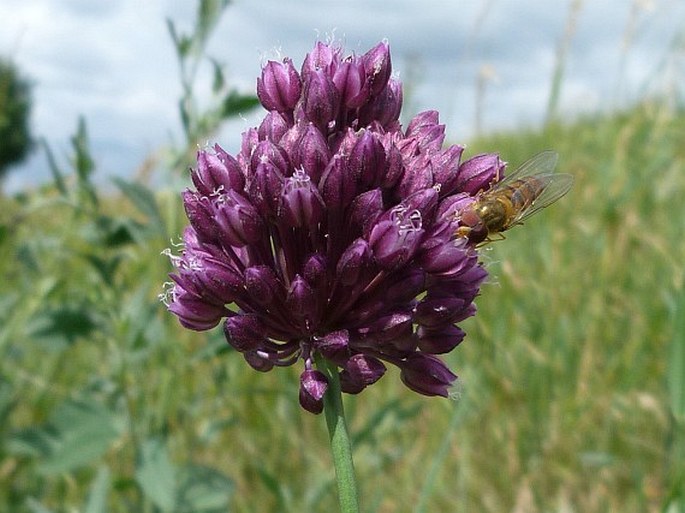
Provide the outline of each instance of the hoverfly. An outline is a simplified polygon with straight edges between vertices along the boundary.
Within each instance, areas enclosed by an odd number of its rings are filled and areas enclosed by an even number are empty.
[[[548,150],[535,155],[510,174],[500,181],[496,182],[486,191],[479,193],[475,201],[460,214],[459,219],[462,224],[456,231],[456,236],[468,238],[470,242],[477,244],[489,240],[491,235],[495,233],[499,234],[522,222],[527,218],[556,201],[568,192],[572,186],[574,179],[570,174],[557,174],[553,172],[558,159],[558,153]]]

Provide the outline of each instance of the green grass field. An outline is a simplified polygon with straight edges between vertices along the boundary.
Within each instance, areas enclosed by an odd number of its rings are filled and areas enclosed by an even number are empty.
[[[661,102],[645,103],[627,112],[550,126],[546,130],[506,133],[473,141],[467,152],[498,151],[514,166],[544,148],[560,152],[559,170],[576,176],[572,193],[482,252],[492,276],[478,300],[479,315],[463,323],[468,339],[447,358],[461,377],[459,400],[421,398],[404,387],[394,371],[359,396],[346,398],[364,512],[635,512],[684,511],[685,349],[684,234],[685,218],[685,116]],[[170,266],[160,253],[185,224],[177,190],[161,191],[154,200],[145,189],[128,183],[121,194],[95,198],[88,184],[89,161],[83,156],[75,165],[83,179],[2,200],[0,236],[0,355],[0,511],[16,512],[198,512],[333,511],[337,504],[324,419],[304,412],[297,403],[297,372],[292,368],[259,375],[228,349],[219,330],[200,334],[182,330],[156,299]]]

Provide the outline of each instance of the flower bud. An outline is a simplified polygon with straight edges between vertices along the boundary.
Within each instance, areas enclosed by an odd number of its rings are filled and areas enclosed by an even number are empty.
[[[340,100],[338,91],[330,77],[322,71],[313,71],[308,75],[303,96],[303,109],[306,119],[313,123],[316,127],[323,131],[327,130],[328,124],[335,119],[338,113]]]
[[[217,202],[214,218],[219,230],[218,238],[225,247],[231,246],[240,247],[256,242],[262,237],[263,227],[263,222],[254,206],[245,198],[235,191],[231,190],[226,194],[222,195]]]
[[[198,192],[204,196],[210,196],[222,192],[226,192],[231,189],[242,190],[245,183],[245,178],[241,169],[237,161],[217,144],[213,151],[203,150],[198,151],[197,156],[198,165],[191,173],[191,178]]]
[[[458,181],[458,172],[460,159],[465,147],[458,145],[453,145],[448,148],[440,152],[437,156],[433,158],[433,175],[435,183],[440,185],[440,197],[443,198],[452,194],[457,189]]]
[[[380,184],[385,173],[386,167],[386,158],[384,148],[377,136],[368,130],[364,130],[352,150],[348,158],[348,172],[353,173],[357,178],[358,183],[362,185],[362,190],[366,190],[376,185]]]
[[[371,252],[367,241],[361,238],[354,241],[344,252],[339,259],[336,271],[337,278],[342,285],[349,286],[357,284],[370,264],[371,260]]]
[[[378,222],[373,228],[369,237],[369,243],[373,253],[375,261],[383,268],[389,270],[398,268],[411,258],[419,245],[423,232],[422,227],[421,214],[416,210],[409,212],[404,208],[395,207],[385,219]]]
[[[392,69],[390,52],[388,43],[384,41],[378,44],[373,48],[363,55],[361,59],[365,68],[366,78],[371,95],[378,95],[386,86],[390,77]]]
[[[315,337],[315,347],[325,358],[338,364],[346,362],[349,357],[349,334],[347,330],[340,330],[338,331],[331,332],[321,337]]]
[[[378,359],[374,357],[361,354],[357,354],[348,359],[344,369],[340,374],[341,387],[344,392],[354,394],[361,392],[366,387],[376,382],[382,377],[386,370],[385,365]]]
[[[248,192],[250,199],[256,208],[264,214],[268,216],[274,216],[277,212],[280,201],[281,193],[285,179],[278,169],[272,163],[265,163],[258,165],[255,173],[250,182],[248,188]]]
[[[301,85],[300,78],[292,63],[291,59],[287,58],[281,63],[274,61],[269,61],[262,70],[262,75],[257,81],[257,94],[260,101],[266,109],[272,111],[285,112],[293,109],[300,96],[301,90]]]
[[[302,168],[314,183],[318,183],[324,171],[330,160],[330,154],[327,142],[322,134],[312,123],[308,123],[301,136],[292,149],[292,164],[295,169]]]
[[[228,343],[237,350],[241,352],[246,352],[253,351],[260,348],[267,340],[266,335],[266,330],[260,319],[255,314],[243,314],[227,318],[224,323],[224,334]]]
[[[501,179],[506,165],[497,154],[482,154],[471,158],[460,165],[458,171],[457,184],[459,189],[473,195],[482,190],[487,189],[493,181]]]
[[[421,351],[432,354],[441,354],[448,353],[461,343],[465,336],[465,332],[455,325],[448,324],[438,328],[434,329],[423,326],[419,326],[417,333],[419,342],[418,345]]]
[[[176,286],[173,290],[173,298],[167,309],[177,316],[180,322],[185,327],[197,331],[202,331],[210,329],[217,325],[226,312],[226,308],[208,302],[195,296]]]
[[[342,103],[349,109],[355,109],[361,107],[367,100],[370,94],[370,83],[366,80],[366,76],[363,62],[359,59],[353,58],[348,58],[340,64],[333,77],[333,81],[340,94]]]
[[[315,414],[320,414],[323,410],[323,398],[328,386],[328,381],[325,375],[320,371],[308,369],[302,372],[300,376],[300,382],[299,401],[301,406],[306,410]]]
[[[292,177],[286,178],[281,198],[281,203],[278,216],[285,221],[286,226],[293,227],[298,227],[313,228],[321,221],[324,208],[323,200],[318,191],[311,182],[309,176],[302,170],[296,170]]]
[[[400,115],[403,99],[402,85],[398,80],[390,79],[384,89],[376,96],[371,98],[369,102],[363,105],[360,109],[359,117],[361,126],[366,126],[375,121],[387,130],[399,128],[398,120]]]
[[[377,188],[363,193],[356,197],[351,206],[349,218],[353,226],[360,226],[365,235],[376,222],[384,209],[382,191]]]
[[[244,271],[245,288],[248,298],[258,304],[266,306],[272,303],[275,297],[278,297],[281,286],[276,276],[270,267],[262,265],[249,267]]]
[[[275,111],[269,111],[261,123],[257,131],[260,140],[267,140],[274,143],[279,143],[290,127],[287,122],[279,112]]]
[[[327,167],[322,178],[320,187],[323,199],[329,210],[338,213],[342,212],[352,201],[356,194],[357,188],[357,184],[355,176],[347,171],[346,162],[346,158],[339,155],[334,155]]]
[[[286,299],[286,305],[294,316],[298,318],[313,317],[315,312],[315,295],[310,285],[300,275],[296,275],[291,284]]]
[[[218,235],[218,228],[213,216],[214,211],[211,201],[205,196],[200,196],[200,194],[192,191],[187,190],[182,193],[184,209],[198,239],[203,242],[212,243],[216,242]]]
[[[400,365],[401,369],[400,377],[404,384],[411,389],[421,394],[429,396],[439,396],[448,397],[448,391],[458,376],[452,373],[442,361],[435,356],[423,354],[417,352],[412,354]]]

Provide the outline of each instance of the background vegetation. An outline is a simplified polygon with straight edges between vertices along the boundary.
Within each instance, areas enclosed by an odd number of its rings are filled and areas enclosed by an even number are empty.
[[[567,197],[484,251],[492,277],[478,300],[479,315],[463,323],[469,337],[448,359],[462,379],[458,401],[422,398],[404,388],[394,372],[360,396],[346,398],[364,511],[525,512],[685,512],[685,294],[683,222],[685,214],[685,117],[679,97],[648,98],[624,112],[548,124],[545,128],[484,136],[469,145],[469,153],[498,150],[514,166],[541,149],[554,148],[561,154],[560,171],[575,174],[577,184]],[[152,190],[143,179],[116,182],[118,192],[106,194],[92,184],[97,165],[90,156],[86,122],[76,125],[70,161],[59,162],[47,151],[54,173],[53,183],[0,201],[0,510],[18,512],[198,512],[333,511],[337,507],[324,419],[303,412],[297,402],[297,371],[291,368],[258,375],[228,349],[219,330],[204,335],[183,330],[156,299],[170,266],[160,253],[185,225],[178,190]],[[206,113],[192,110],[193,74],[186,75],[182,111],[187,140],[166,162],[170,176],[187,167],[189,150],[229,116],[254,102],[227,89],[217,68],[216,101]],[[180,60],[201,60],[203,39],[212,31],[200,15],[194,34],[173,34]]]

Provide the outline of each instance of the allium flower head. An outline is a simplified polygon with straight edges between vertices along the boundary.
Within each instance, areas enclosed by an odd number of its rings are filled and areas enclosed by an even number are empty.
[[[317,354],[338,366],[343,391],[356,394],[382,377],[388,363],[400,368],[402,381],[418,394],[446,396],[456,377],[436,355],[449,352],[461,342],[465,333],[454,324],[476,313],[473,301],[487,273],[478,262],[476,250],[467,238],[455,236],[459,213],[504,170],[497,155],[479,156],[461,163],[463,147],[455,145],[442,149],[445,132],[434,110],[417,115],[404,130],[398,121],[402,102],[401,83],[392,77],[389,47],[384,41],[365,54],[344,56],[341,47],[317,42],[298,72],[290,59],[266,63],[257,82],[258,97],[268,112],[259,127],[245,131],[240,151],[234,157],[218,146],[201,150],[191,176],[195,189],[184,192],[183,199],[190,225],[183,234],[184,250],[172,259],[176,268],[167,306],[186,328],[205,331],[222,322],[227,341],[256,370],[263,371],[304,361],[300,382],[300,404],[309,411],[319,413],[328,383],[325,375],[314,368],[313,361]]]

